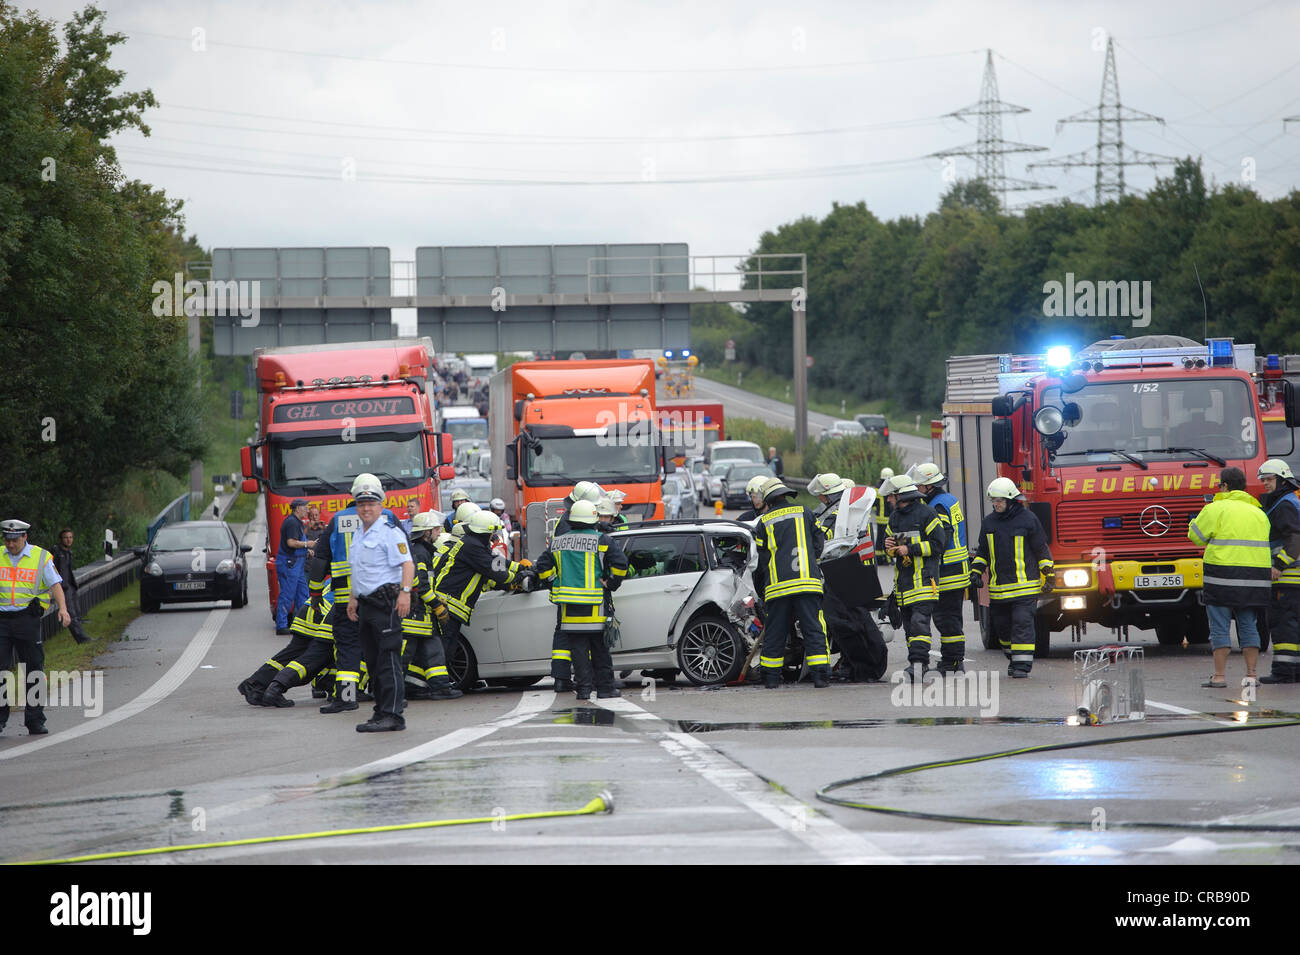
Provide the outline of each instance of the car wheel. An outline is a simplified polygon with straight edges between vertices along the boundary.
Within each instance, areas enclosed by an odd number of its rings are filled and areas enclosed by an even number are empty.
[[[160,607],[160,601],[146,597],[144,594],[140,594],[140,608],[142,613],[155,613],[159,611]]]
[[[247,590],[247,585],[246,580],[242,584],[240,590],[232,600],[232,609],[238,609],[244,607],[248,603]]]
[[[472,649],[463,634],[461,634],[447,664],[450,680],[454,686],[464,691],[473,687],[478,683],[477,661]]]
[[[746,651],[743,641],[732,624],[719,616],[707,615],[694,619],[679,639],[676,652],[678,667],[693,685],[715,685],[728,683],[736,679],[744,663]]]

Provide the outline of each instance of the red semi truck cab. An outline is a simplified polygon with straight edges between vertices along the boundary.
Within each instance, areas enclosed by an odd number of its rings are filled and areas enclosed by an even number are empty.
[[[493,495],[502,498],[523,523],[523,555],[535,558],[545,544],[545,529],[537,518],[546,512],[546,502],[565,498],[580,479],[596,482],[606,490],[619,489],[625,493],[624,512],[631,521],[663,519],[662,487],[666,459],[656,429],[654,365],[648,360],[598,360],[518,362],[496,374],[491,380],[489,421],[493,454]]]
[[[375,473],[388,493],[384,504],[403,518],[408,501],[417,500],[420,511],[436,508],[438,480],[450,478],[450,437],[435,433],[428,386],[432,341],[420,339],[345,343],[265,349],[254,352],[260,395],[260,439],[256,445],[241,450],[245,492],[264,490],[268,530],[266,560],[272,615],[279,595],[274,560],[280,546],[280,528],[294,498],[302,497],[318,507],[323,522],[351,504],[350,488],[358,473]]]
[[[1189,522],[1214,495],[1222,467],[1242,468],[1251,494],[1263,493],[1257,471],[1267,457],[1253,345],[1236,345],[1229,339],[1173,344],[1141,338],[1100,341],[1079,354],[969,356],[949,359],[948,393],[935,460],[950,478],[953,493],[964,499],[971,550],[977,546],[988,481],[1000,475],[1016,482],[1047,533],[1056,570],[1056,588],[1039,596],[1036,620],[1039,654],[1046,654],[1052,632],[1070,628],[1078,641],[1085,626],[1153,628],[1161,644],[1208,642],[1208,625],[1198,592],[1202,585],[1202,550],[1187,538]],[[1284,403],[1295,405],[1288,386]]]

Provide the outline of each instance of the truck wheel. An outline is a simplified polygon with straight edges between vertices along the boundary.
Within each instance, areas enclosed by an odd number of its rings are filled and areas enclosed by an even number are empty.
[[[1050,653],[1051,630],[1049,621],[1045,618],[1035,615],[1035,636],[1036,640],[1034,656],[1037,660],[1049,657]]]

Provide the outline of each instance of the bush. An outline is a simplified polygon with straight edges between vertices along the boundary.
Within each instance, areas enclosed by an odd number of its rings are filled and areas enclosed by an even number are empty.
[[[803,456],[803,471],[810,477],[818,473],[832,472],[842,477],[852,479],[856,484],[874,486],[878,484],[880,470],[887,466],[899,474],[904,471],[901,457],[885,442],[876,436],[858,438],[850,437],[811,442],[805,449]]]
[[[794,438],[792,430],[774,427],[759,419],[745,418],[729,418],[725,422],[727,440],[750,441],[758,445],[766,456],[767,448],[775,446],[784,459],[794,448]]]

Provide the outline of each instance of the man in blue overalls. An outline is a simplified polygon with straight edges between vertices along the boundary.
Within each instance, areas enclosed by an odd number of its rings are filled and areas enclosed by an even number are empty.
[[[276,613],[277,634],[285,635],[290,634],[290,620],[297,609],[305,606],[308,599],[308,589],[306,573],[306,560],[310,552],[310,544],[306,537],[303,523],[306,519],[308,502],[300,497],[291,501],[290,512],[281,525],[279,547],[275,560],[279,592]]]

